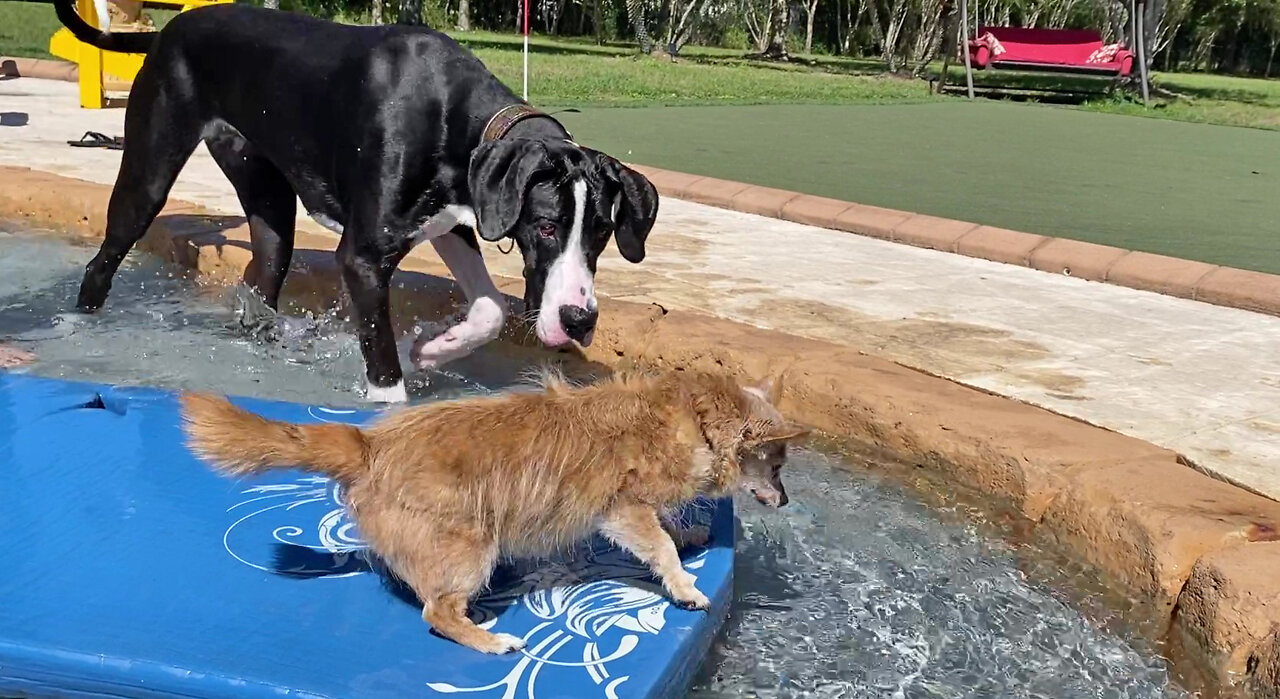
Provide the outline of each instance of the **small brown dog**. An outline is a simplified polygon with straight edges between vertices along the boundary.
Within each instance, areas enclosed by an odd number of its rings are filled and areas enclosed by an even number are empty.
[[[547,555],[599,532],[650,567],[676,604],[703,610],[711,604],[681,565],[675,542],[704,544],[706,532],[681,531],[664,516],[701,495],[721,496],[743,487],[763,503],[777,508],[788,501],[778,473],[785,460],[786,443],[808,432],[784,420],[777,410],[779,380],[744,387],[723,376],[671,372],[660,375],[611,379],[592,386],[572,387],[555,377],[544,380],[543,391],[436,403],[394,412],[367,429],[335,424],[299,425],[265,420],[216,397],[189,395],[182,398],[190,447],[225,473],[239,475],[299,465],[343,482],[351,512],[367,543],[424,602],[423,617],[438,633],[480,652],[503,653],[522,648],[522,639],[479,629],[467,616],[467,604],[487,583],[499,558]]]

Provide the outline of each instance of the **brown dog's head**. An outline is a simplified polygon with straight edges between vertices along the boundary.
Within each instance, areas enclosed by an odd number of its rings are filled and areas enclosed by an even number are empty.
[[[742,475],[739,485],[754,496],[758,502],[771,507],[783,507],[789,500],[780,476],[781,469],[785,462],[788,442],[802,438],[810,431],[786,420],[777,409],[782,390],[781,376],[767,379],[759,384],[742,387],[747,403],[747,417],[743,431],[743,438],[737,454]]]

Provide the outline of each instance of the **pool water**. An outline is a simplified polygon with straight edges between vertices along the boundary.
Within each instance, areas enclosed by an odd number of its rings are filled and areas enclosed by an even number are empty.
[[[358,341],[337,309],[318,314],[276,315],[243,288],[203,287],[176,268],[143,253],[133,252],[121,267],[103,310],[89,316],[73,310],[84,266],[96,251],[50,235],[6,232],[0,227],[0,341],[34,353],[36,360],[27,370],[44,376],[130,385],[142,384],[172,389],[205,390],[335,406],[360,406],[363,368]],[[481,380],[452,370],[412,376],[406,383],[414,400],[420,401],[497,388],[515,381],[519,372],[486,372]],[[407,350],[412,337],[406,333],[401,342]]]
[[[1082,574],[1050,552],[1030,545],[1012,546],[993,536],[996,526],[976,520],[953,500],[926,505],[916,493],[904,487],[897,469],[863,453],[826,450],[793,453],[784,474],[791,505],[774,513],[745,500],[738,505],[742,527],[735,572],[735,598],[729,620],[693,693],[697,697],[889,697],[911,699],[951,697],[1041,697],[1045,699],[1190,696],[1170,683],[1164,662],[1145,646],[1104,628],[1122,625],[1081,595]]]
[[[691,692],[694,697],[886,697],[908,699],[967,697],[1121,698],[1190,696],[1172,684],[1163,659],[1089,597],[1087,581],[1032,544],[1004,544],[996,527],[970,515],[950,496],[924,497],[906,486],[888,460],[828,447],[794,450],[784,476],[792,504],[773,512],[748,501],[739,502],[741,528],[731,613]],[[357,342],[340,314],[277,316],[253,304],[242,291],[202,287],[175,268],[136,252],[122,266],[105,309],[92,317],[71,313],[83,266],[95,251],[48,236],[0,231],[0,341],[34,353],[36,361],[20,370],[53,377],[198,390],[335,405],[358,405],[361,364]],[[518,373],[508,367],[478,368],[474,361],[459,371],[416,376],[408,383],[416,401],[501,389]]]

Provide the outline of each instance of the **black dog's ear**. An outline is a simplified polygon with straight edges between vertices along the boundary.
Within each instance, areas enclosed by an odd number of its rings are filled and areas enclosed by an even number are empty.
[[[497,241],[509,235],[519,219],[527,191],[535,175],[553,169],[548,153],[543,142],[530,139],[503,139],[485,143],[473,150],[469,163],[468,182],[479,235],[487,241]]]
[[[616,227],[615,238],[619,251],[626,260],[633,263],[640,263],[645,257],[645,242],[656,220],[659,198],[656,188],[644,175],[623,165],[610,156],[597,152],[596,157],[599,166],[604,175],[620,187],[620,199],[615,223]]]

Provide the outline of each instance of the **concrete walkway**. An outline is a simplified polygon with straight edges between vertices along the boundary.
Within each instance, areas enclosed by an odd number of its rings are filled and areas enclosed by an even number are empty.
[[[1275,499],[1280,499],[1280,318],[1097,283],[664,198],[646,262],[636,267],[611,254],[601,261],[597,286],[609,296],[705,312],[799,335],[843,343],[937,375],[1034,404],[1176,450],[1203,469]],[[0,127],[0,164],[24,166],[102,183],[113,183],[120,153],[64,145],[88,129],[121,135],[123,110],[80,111],[73,84],[23,79],[0,83],[0,112],[25,114],[26,126]],[[175,186],[174,196],[239,215],[237,197],[203,148],[199,150]],[[519,256],[502,256],[491,245],[486,255],[494,272],[519,277]]]

